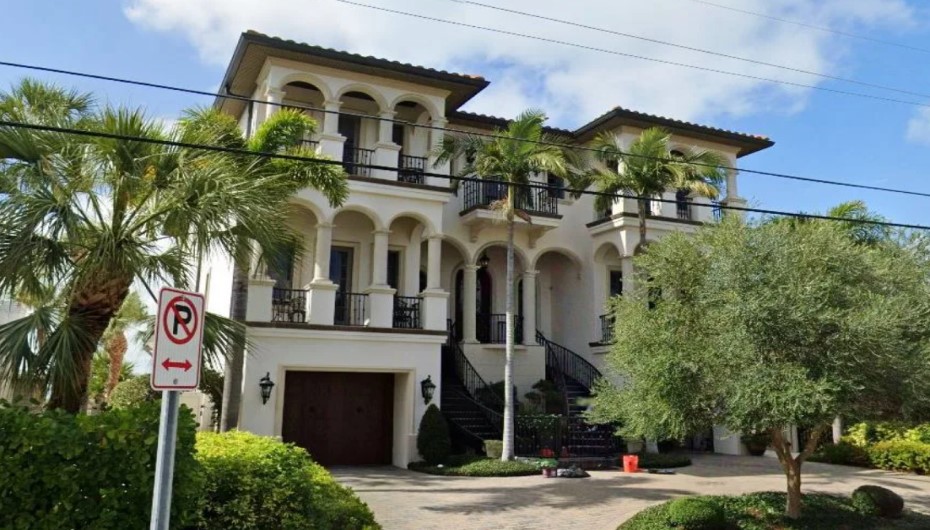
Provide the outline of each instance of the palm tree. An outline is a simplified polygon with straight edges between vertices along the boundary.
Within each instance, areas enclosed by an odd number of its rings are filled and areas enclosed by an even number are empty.
[[[137,292],[133,291],[126,298],[109,325],[103,336],[104,351],[108,361],[109,374],[103,392],[104,400],[108,399],[110,394],[121,379],[125,355],[128,349],[128,340],[126,336],[127,329],[133,326],[143,324],[147,321],[148,312]]]
[[[514,229],[517,216],[528,223],[532,220],[527,213],[519,209],[520,199],[527,196],[532,189],[528,187],[532,174],[545,172],[561,177],[569,177],[571,173],[567,154],[557,145],[565,142],[544,132],[545,113],[538,110],[527,110],[521,114],[505,128],[498,129],[490,136],[481,135],[446,136],[438,152],[437,164],[461,157],[467,160],[459,174],[502,182],[507,190],[506,196],[490,204],[491,208],[500,212],[507,225],[507,249],[505,310],[506,314],[506,355],[504,377],[505,398],[502,460],[512,460],[514,456],[514,407],[513,384],[514,326],[513,303],[514,269]]]
[[[44,283],[54,285],[59,302],[37,308],[28,316],[0,326],[0,377],[14,382],[32,379],[49,390],[48,406],[77,414],[85,404],[93,354],[133,286],[172,285],[185,288],[194,274],[196,254],[201,251],[230,256],[245,263],[262,262],[299,243],[299,237],[286,227],[287,201],[297,190],[310,186],[320,189],[333,204],[340,204],[349,192],[343,171],[338,166],[305,161],[225,153],[111,138],[94,137],[5,126],[0,127],[0,246],[0,295],[29,296]],[[316,125],[309,117],[294,111],[280,111],[267,121],[250,141],[246,141],[233,118],[211,109],[192,110],[169,132],[138,110],[95,106],[91,96],[25,80],[8,93],[0,93],[0,117],[4,120],[87,130],[156,140],[168,139],[246,149],[257,152],[285,152],[311,157],[316,155],[298,143]],[[245,334],[242,325],[210,314],[205,317],[205,354],[215,359]],[[41,346],[34,338],[44,336]]]
[[[726,176],[724,167],[727,163],[726,157],[714,151],[686,148],[671,150],[670,145],[670,134],[661,128],[650,128],[643,131],[639,137],[625,150],[621,147],[620,138],[611,132],[604,132],[596,136],[592,146],[595,150],[595,161],[587,177],[588,182],[594,184],[599,192],[605,194],[596,196],[595,205],[596,211],[608,211],[615,199],[612,195],[627,194],[636,196],[639,227],[639,250],[647,245],[647,232],[646,217],[648,213],[650,197],[657,196],[670,189],[687,191],[691,194],[714,199],[719,195],[721,186]]]

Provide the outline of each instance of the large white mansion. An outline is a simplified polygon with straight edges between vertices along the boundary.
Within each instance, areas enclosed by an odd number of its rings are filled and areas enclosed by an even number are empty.
[[[430,152],[448,129],[489,132],[507,120],[458,110],[490,83],[485,79],[323,48],[248,32],[242,35],[222,82],[227,92],[268,102],[309,106],[329,112],[307,111],[320,123],[319,134],[306,140],[322,153],[345,162],[351,193],[345,204],[333,209],[319,192],[306,188],[293,198],[292,226],[306,236],[305,254],[274,269],[253,274],[248,278],[246,316],[251,344],[245,364],[240,428],[262,434],[280,436],[305,447],[323,464],[405,464],[416,459],[416,431],[426,405],[422,383],[428,378],[436,387],[433,401],[443,408],[457,436],[466,440],[495,437],[494,414],[475,401],[485,384],[503,379],[505,228],[487,207],[502,191],[492,183],[465,182],[454,192],[448,180],[423,173],[454,174],[458,164],[435,165]],[[554,190],[540,190],[527,200],[532,222],[519,224],[516,236],[517,349],[514,363],[518,397],[547,377],[570,397],[584,394],[601,369],[612,330],[602,315],[609,297],[629,288],[632,254],[639,243],[634,200],[617,201],[610,212],[596,212],[591,195],[576,200]],[[675,144],[717,150],[735,166],[738,158],[772,146],[768,139],[641,113],[617,107],[576,129],[558,131],[576,145],[585,145],[600,131],[613,131],[628,145],[645,127],[662,126],[672,133]],[[650,239],[674,231],[692,231],[716,216],[709,201],[678,196],[672,189],[662,197],[674,202],[653,202],[648,220]],[[229,315],[236,300],[230,262],[214,262],[205,274],[208,309]],[[238,118],[244,130],[252,131],[280,107],[219,98],[215,105]],[[735,172],[727,177],[724,204],[743,206]],[[258,381],[267,374],[276,385],[265,403]],[[731,441],[717,439],[717,450],[732,451]],[[368,164],[399,168],[395,171],[367,169]]]

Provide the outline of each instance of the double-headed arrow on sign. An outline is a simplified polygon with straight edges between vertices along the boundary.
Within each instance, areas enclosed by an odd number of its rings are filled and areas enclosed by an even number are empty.
[[[171,370],[172,368],[183,369],[186,373],[193,366],[191,362],[187,359],[183,362],[171,361],[170,358],[166,358],[162,364],[162,366],[167,370]]]

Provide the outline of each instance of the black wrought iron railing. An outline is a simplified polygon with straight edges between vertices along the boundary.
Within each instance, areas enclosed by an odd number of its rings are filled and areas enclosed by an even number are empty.
[[[491,179],[479,181],[465,181],[462,186],[463,210],[469,210],[475,208],[486,207],[507,197],[508,184]],[[558,198],[551,195],[548,189],[521,188],[515,188],[515,207],[531,214],[558,215]]]
[[[486,404],[500,411],[504,405],[502,397],[491,390],[489,386],[470,363],[461,347],[456,341],[450,340],[447,347],[443,350],[445,355],[443,362],[452,367],[457,377],[469,394],[472,399]]]
[[[368,298],[368,294],[340,291],[336,291],[335,304],[334,324],[338,325],[355,326],[362,326],[366,325],[366,309]]]
[[[720,221],[723,217],[723,210],[719,201],[712,201],[712,214],[715,221]]]
[[[427,158],[423,157],[413,156],[401,154],[399,158],[399,164],[398,181],[403,182],[419,184],[424,184],[424,175],[427,165]]]
[[[541,332],[537,331],[537,342],[546,348],[547,368],[551,367],[576,381],[589,390],[593,387],[595,381],[602,377],[601,372],[584,358],[569,349],[546,338]]]
[[[477,340],[482,343],[498,344],[502,344],[506,342],[506,314],[494,314],[480,313],[476,315],[476,330]],[[514,315],[514,329],[515,343],[523,344],[523,319],[522,315]]]
[[[676,202],[676,206],[677,218],[684,220],[691,220],[692,216],[691,201],[680,201]]]
[[[298,289],[276,288],[272,289],[272,322],[299,322],[301,323],[306,321],[306,307],[307,291]]]
[[[366,149],[345,145],[343,153],[343,166],[348,174],[366,177],[371,176],[371,170],[369,166],[371,165],[374,152],[374,149]]]
[[[614,334],[615,322],[613,314],[608,313],[608,314],[599,315],[601,335],[599,340],[600,344],[609,344],[613,342],[614,338]]]
[[[407,329],[421,329],[421,319],[420,315],[421,301],[421,297],[401,296],[394,296],[393,319],[393,327]]]

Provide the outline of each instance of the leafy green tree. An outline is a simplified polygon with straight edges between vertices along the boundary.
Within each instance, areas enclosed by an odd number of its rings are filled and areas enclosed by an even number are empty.
[[[649,252],[636,259],[640,277],[649,277],[663,295],[649,310],[649,287],[642,286],[614,303],[618,333],[607,363],[624,384],[616,387],[604,382],[598,387],[592,417],[600,421],[622,421],[625,434],[656,439],[679,438],[717,424],[740,433],[767,433],[787,478],[787,516],[795,518],[801,514],[801,468],[836,415],[861,418],[921,416],[930,406],[930,274],[924,244],[862,246],[851,239],[842,225],[827,222],[746,224],[734,218],[701,230],[693,237],[675,233],[650,246]],[[800,447],[793,448],[784,430],[792,425],[812,426]]]
[[[460,158],[466,159],[459,175],[471,176],[503,183],[507,191],[506,196],[489,205],[493,209],[500,212],[507,226],[506,290],[505,301],[506,323],[504,388],[513,387],[513,363],[515,336],[514,329],[514,231],[517,218],[531,223],[530,215],[520,208],[521,198],[528,197],[533,190],[528,187],[533,174],[547,173],[563,178],[572,176],[569,156],[557,145],[563,142],[544,131],[545,115],[541,110],[528,110],[522,113],[505,128],[495,130],[492,136],[476,135],[446,136],[439,150],[436,164]],[[514,456],[514,398],[511,392],[505,394],[502,460],[512,460]]]
[[[106,403],[113,390],[108,388],[108,386],[113,376],[111,367],[112,365],[110,358],[105,350],[98,350],[94,355],[92,361],[91,376],[88,389],[89,398],[94,404],[98,405]],[[117,385],[133,376],[133,367],[132,363],[123,361],[120,365],[120,369],[115,380]]]
[[[595,200],[596,211],[608,211],[615,200],[611,195],[626,194],[638,196],[637,207],[639,227],[639,245],[645,246],[647,233],[646,216],[649,209],[649,197],[659,196],[668,190],[685,190],[693,194],[713,199],[719,195],[721,186],[726,176],[723,168],[727,163],[726,158],[718,152],[684,147],[672,149],[670,141],[672,135],[660,128],[648,128],[627,148],[623,148],[620,137],[611,132],[604,132],[596,136],[592,145],[595,150],[595,161],[588,173],[587,180],[595,186],[597,191],[610,195],[598,195]]]
[[[298,189],[315,186],[335,205],[344,201],[349,189],[339,166],[296,160],[276,159],[154,144],[124,139],[85,136],[5,126],[0,128],[0,283],[0,295],[18,298],[38,292],[43,284],[56,285],[56,303],[36,308],[31,315],[0,326],[0,377],[14,382],[31,380],[49,389],[49,406],[77,414],[86,401],[92,356],[134,284],[188,286],[198,255],[207,252],[234,257],[240,263],[262,262],[300,243],[298,237],[286,227],[287,201]],[[90,96],[27,80],[0,96],[0,118],[11,121],[58,126],[156,140],[168,139],[246,149],[255,152],[285,152],[315,158],[314,151],[301,147],[298,141],[315,128],[312,118],[295,111],[279,111],[247,142],[233,118],[209,108],[189,112],[171,132],[138,110],[96,106]],[[214,359],[245,339],[243,325],[207,313],[204,324],[206,353]]]

